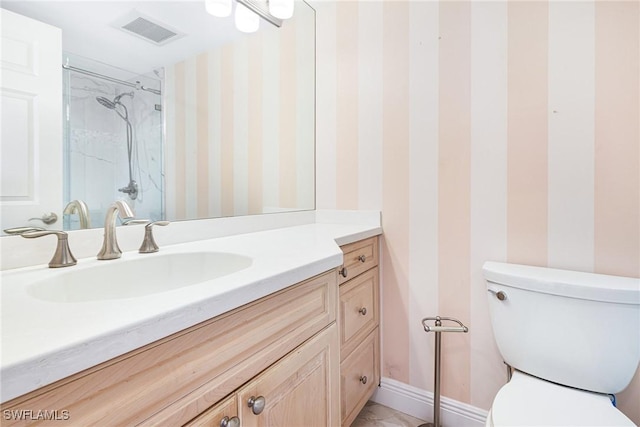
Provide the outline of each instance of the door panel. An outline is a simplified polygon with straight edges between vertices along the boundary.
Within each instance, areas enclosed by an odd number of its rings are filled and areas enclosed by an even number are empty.
[[[0,90],[1,104],[0,187],[1,229],[29,225],[47,228],[61,229],[62,205],[62,107],[61,30],[1,8],[2,31],[1,38],[1,73]],[[47,212],[54,212],[58,217],[58,221],[48,224],[30,218],[40,218]]]

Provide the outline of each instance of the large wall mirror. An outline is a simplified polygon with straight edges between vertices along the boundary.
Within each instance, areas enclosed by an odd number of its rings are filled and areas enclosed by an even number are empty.
[[[2,156],[2,229],[27,226],[69,230],[103,227],[105,209],[115,200],[125,200],[133,207],[137,218],[179,220],[314,209],[315,197],[315,11],[302,0],[295,0],[294,16],[278,27],[261,18],[257,33],[244,33],[235,28],[233,12],[229,18],[218,18],[205,12],[205,1],[21,1],[3,0],[1,8],[61,29],[62,41],[54,75],[59,79],[59,121],[50,128],[58,130],[61,155],[49,158],[53,164],[59,160],[62,166],[49,172],[47,160],[36,156],[57,138],[19,130],[13,115],[24,106],[25,116],[45,107],[29,89],[8,88],[9,72],[3,73],[3,137]],[[3,71],[11,71],[24,55],[17,50],[19,44],[3,23],[3,52],[16,52],[13,59],[2,58]],[[20,174],[27,169],[42,182],[20,185]],[[58,206],[44,206],[45,195],[52,195]],[[89,223],[78,214],[86,205]],[[59,219],[47,225],[49,211]],[[27,214],[19,208],[34,205]],[[28,31],[22,24],[17,31]]]

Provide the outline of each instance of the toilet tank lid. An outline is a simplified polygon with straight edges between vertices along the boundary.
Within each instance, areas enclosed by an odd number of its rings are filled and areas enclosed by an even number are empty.
[[[574,298],[625,304],[640,305],[640,279],[548,268],[488,261],[484,263],[483,268],[484,277],[488,282],[538,292]]]

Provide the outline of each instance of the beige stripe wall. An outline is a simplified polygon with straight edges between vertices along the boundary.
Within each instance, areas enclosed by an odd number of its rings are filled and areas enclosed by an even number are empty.
[[[336,74],[337,96],[342,100],[336,104],[336,144],[340,147],[341,155],[336,158],[336,179],[339,183],[336,190],[337,203],[345,209],[357,209],[358,193],[358,170],[357,166],[358,146],[358,84],[358,57],[357,53],[358,43],[358,2],[345,1],[337,3],[337,12],[335,16],[335,24],[336,38],[342,47],[334,53],[337,55]]]
[[[548,38],[548,2],[510,2],[507,9],[508,30],[507,65],[507,91],[508,97],[507,138],[507,258],[508,262],[536,265],[547,265],[547,245],[548,199],[547,188],[548,166],[547,161],[548,109],[548,52],[550,45]]]
[[[439,298],[438,311],[445,316],[454,316],[465,324],[470,324],[470,302],[468,286],[470,274],[470,190],[471,102],[470,93],[471,73],[470,54],[471,6],[469,2],[451,2],[441,2],[439,10],[439,102],[438,111],[439,123],[438,202],[438,268]],[[469,338],[457,333],[443,340],[442,352],[448,354],[447,363],[443,365],[442,377],[448,379],[442,383],[442,394],[463,402],[469,402],[470,357]]]
[[[167,156],[165,160],[166,204],[167,219],[175,220],[251,214],[289,210],[314,209],[313,190],[315,182],[314,157],[313,93],[315,77],[313,12],[308,8],[303,16],[286,22],[280,29],[263,22],[261,31],[165,68],[165,107]]]
[[[444,339],[443,395],[486,409],[504,380],[504,369],[492,337],[481,270],[483,260],[506,261],[640,277],[640,3],[636,1],[558,2],[534,1],[493,2],[314,1],[317,12],[317,208],[381,209],[385,234],[382,241],[383,331],[383,375],[425,389],[431,389],[432,339],[420,330],[420,318],[437,314],[457,317],[470,325],[471,333]],[[620,409],[640,424],[640,379],[637,375],[629,389],[618,396]],[[371,38],[363,37],[365,27]]]
[[[392,320],[407,319],[409,311],[409,287],[407,286],[409,274],[409,260],[407,256],[409,249],[409,167],[409,106],[407,102],[409,94],[409,4],[405,2],[394,2],[390,1],[383,4],[382,39],[382,118],[382,166],[383,175],[382,188],[382,222],[385,232],[382,242],[382,281],[387,284],[382,290],[382,311],[385,318]],[[386,335],[387,347],[403,351],[390,351],[385,354],[385,369],[387,375],[405,382],[410,379],[409,364],[409,335],[404,323],[397,329],[397,323],[391,322],[388,326],[393,332]],[[367,150],[367,141],[359,141],[359,150]],[[358,200],[350,202],[353,207],[359,207]],[[360,3],[361,9],[369,6],[365,3]],[[341,145],[337,147],[339,157]],[[339,180],[337,184],[339,189],[341,185]]]

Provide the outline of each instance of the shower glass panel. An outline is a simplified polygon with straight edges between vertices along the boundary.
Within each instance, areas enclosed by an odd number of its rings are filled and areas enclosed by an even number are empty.
[[[162,103],[163,69],[152,70],[144,76],[74,55],[64,54],[63,63],[69,68],[63,68],[64,89],[64,154],[64,204],[77,199],[86,203],[90,214],[91,227],[101,227],[104,223],[105,211],[114,200],[125,200],[133,209],[137,218],[155,220],[164,219],[163,172],[163,124]],[[80,229],[79,215],[75,214],[64,214],[64,229],[69,230]],[[120,82],[132,83],[133,87]]]

